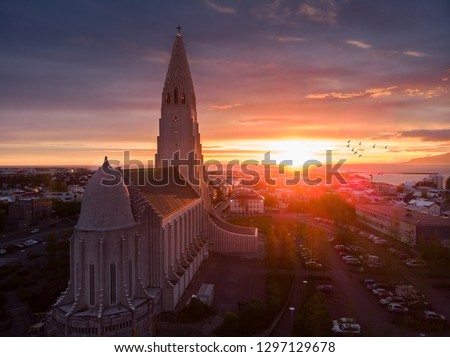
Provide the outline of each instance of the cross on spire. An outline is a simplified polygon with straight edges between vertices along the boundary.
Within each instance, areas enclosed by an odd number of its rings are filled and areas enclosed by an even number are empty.
[[[181,35],[181,31],[182,27],[179,25],[175,28],[177,29],[177,33],[180,35]]]

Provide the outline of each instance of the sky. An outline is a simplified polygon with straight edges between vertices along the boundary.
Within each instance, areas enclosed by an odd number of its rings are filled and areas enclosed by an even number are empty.
[[[345,159],[350,163],[400,163],[414,158],[450,152],[450,2],[446,0],[421,1],[413,0],[296,0],[245,1],[207,0],[185,1],[82,1],[37,1],[3,0],[0,4],[0,165],[99,165],[105,155],[121,160],[124,150],[130,150],[132,159],[152,160],[155,152],[162,89],[177,26],[181,25],[196,93],[198,117],[205,159],[231,160],[262,159],[265,152],[270,151],[276,160],[292,160],[298,165],[309,159],[323,159],[326,150],[333,150],[333,160]]]

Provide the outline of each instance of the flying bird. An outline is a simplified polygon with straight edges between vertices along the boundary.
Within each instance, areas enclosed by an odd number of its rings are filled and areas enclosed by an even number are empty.
[[[349,147],[349,144],[346,146]]]
[[[354,152],[354,147],[350,150]]]
[[[385,148],[386,150],[388,147],[388,145],[386,145]]]
[[[359,143],[359,146],[361,146],[361,140]]]
[[[361,157],[363,155],[361,154],[360,153],[358,157]]]
[[[376,146],[376,144],[374,144],[373,147],[374,149]]]
[[[348,140],[347,143],[350,143],[351,140]]]
[[[354,154],[357,154],[357,151],[355,151]]]

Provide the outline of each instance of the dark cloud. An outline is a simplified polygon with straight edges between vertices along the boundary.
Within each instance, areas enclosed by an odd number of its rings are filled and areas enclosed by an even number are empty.
[[[432,130],[422,129],[417,130],[401,131],[399,133],[401,137],[405,138],[406,137],[418,138],[423,141],[450,141],[450,129],[440,129]]]

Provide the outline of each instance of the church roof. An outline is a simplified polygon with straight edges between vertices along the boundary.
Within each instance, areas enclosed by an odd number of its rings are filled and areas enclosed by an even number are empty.
[[[157,211],[162,217],[166,217],[172,214],[200,198],[199,194],[192,188],[190,184],[181,177],[177,169],[172,167],[167,168],[152,169],[132,169],[124,171],[124,178],[127,184],[138,189],[146,199]]]
[[[131,203],[128,190],[122,179],[120,171],[110,167],[106,157],[104,163],[88,182],[87,186],[84,192],[79,220],[75,228],[79,230],[88,231],[106,231],[130,227],[136,224],[131,208]]]

